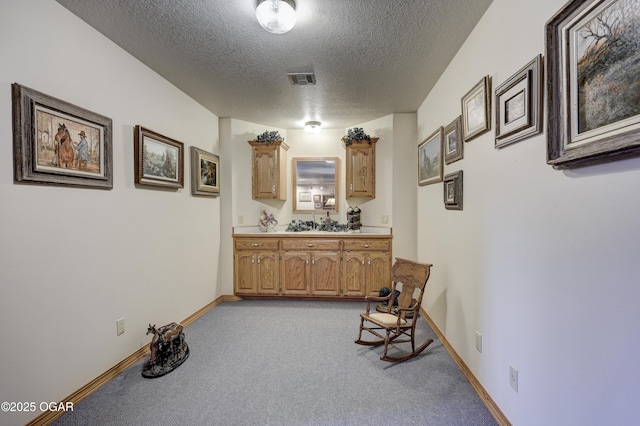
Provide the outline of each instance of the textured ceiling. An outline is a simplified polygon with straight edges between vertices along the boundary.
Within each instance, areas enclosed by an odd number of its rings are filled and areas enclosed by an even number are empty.
[[[394,113],[415,112],[448,64],[493,0],[296,0],[297,23],[291,32],[281,35],[271,34],[262,29],[255,19],[256,0],[56,0],[65,7],[221,118],[229,117],[285,129],[299,129],[308,120],[320,120],[325,128],[343,128]],[[288,81],[287,72],[315,72],[317,85],[295,86]]]

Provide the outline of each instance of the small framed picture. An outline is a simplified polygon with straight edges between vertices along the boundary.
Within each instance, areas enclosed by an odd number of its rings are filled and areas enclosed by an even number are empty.
[[[464,144],[462,139],[461,126],[461,116],[459,116],[444,128],[444,145],[445,157],[444,155],[445,164],[450,164],[463,158],[463,154]]]
[[[298,201],[301,202],[310,202],[312,201],[311,196],[311,192],[299,192],[298,195]]]
[[[134,141],[135,175],[135,183],[140,184],[173,188],[184,188],[184,144],[175,140],[152,131],[137,124],[135,128]]]
[[[510,144],[529,138],[542,132],[542,100],[543,96],[542,89],[542,55],[537,55],[536,57],[498,87],[495,91],[496,125],[495,148],[501,148]]]
[[[106,189],[111,189],[113,185],[112,171],[113,167],[112,140],[112,123],[111,119],[21,85],[15,82],[12,86],[13,110],[14,177],[15,183],[47,184],[51,185]]]
[[[313,197],[313,201],[316,203],[321,203],[321,194],[314,194]]]
[[[207,152],[195,147],[191,147],[191,189],[192,195],[205,196],[217,196],[220,194],[219,169],[219,158],[217,155]]]
[[[463,210],[463,170],[445,175],[443,183],[444,201],[445,208],[451,210]]]
[[[418,184],[422,186],[435,183],[442,181],[443,171],[443,155],[442,157],[444,128],[440,127],[418,146]]]
[[[490,91],[491,81],[490,76],[485,76],[461,99],[462,109],[462,119],[463,137],[464,141],[469,141],[478,136],[490,130],[491,103]]]

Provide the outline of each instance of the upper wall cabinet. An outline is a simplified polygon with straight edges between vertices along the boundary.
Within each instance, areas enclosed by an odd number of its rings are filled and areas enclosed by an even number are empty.
[[[283,142],[274,142],[269,144],[253,141],[248,141],[252,148],[252,199],[267,199],[286,200],[286,153],[288,146]]]
[[[375,149],[378,138],[371,138],[371,144],[367,141],[354,141],[346,147],[346,198],[375,198],[375,166],[376,162]]]

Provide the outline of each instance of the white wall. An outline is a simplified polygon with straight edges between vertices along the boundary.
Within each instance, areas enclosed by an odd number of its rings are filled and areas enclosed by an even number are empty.
[[[218,118],[212,114],[52,0],[3,1],[0,14],[0,143],[0,322],[7,328],[0,357],[0,401],[59,401],[151,341],[145,334],[147,325],[181,321],[222,294],[217,280],[220,220],[219,199],[191,197],[189,151],[191,145],[218,154]],[[100,190],[13,184],[11,84],[16,82],[113,119],[113,190]],[[185,189],[174,191],[135,188],[133,165],[133,128],[137,123],[185,143]],[[23,424],[41,412],[18,414],[1,412],[0,425]],[[116,318],[126,317],[126,332],[116,337]]]
[[[435,264],[424,307],[501,409],[515,425],[632,424],[640,417],[637,386],[640,382],[640,310],[639,217],[640,158],[570,171],[557,171],[546,164],[546,138],[544,134],[499,150],[494,149],[493,130],[465,144],[464,159],[445,167],[445,173],[464,170],[464,211],[448,211],[443,206],[442,183],[418,188],[418,258]],[[418,111],[418,143],[437,128],[450,122],[460,113],[460,98],[485,75],[491,75],[494,89],[539,53],[544,53],[544,25],[566,0],[495,0]],[[519,370],[519,392],[512,391],[508,381],[510,363]],[[477,352],[474,346],[476,329],[483,333],[483,353]]]

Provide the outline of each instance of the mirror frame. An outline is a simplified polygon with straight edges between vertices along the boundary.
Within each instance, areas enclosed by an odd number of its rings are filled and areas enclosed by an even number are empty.
[[[337,214],[339,211],[340,198],[339,200],[340,174],[340,157],[294,157],[292,161],[291,165],[293,201],[292,208],[293,213],[304,214],[310,214],[313,212],[320,213],[328,212],[331,214]],[[334,191],[335,203],[334,209],[330,210],[321,209],[317,210],[316,209],[310,210],[298,210],[297,203],[298,203],[297,184],[297,166],[298,162],[311,162],[313,161],[334,161],[335,167]]]

